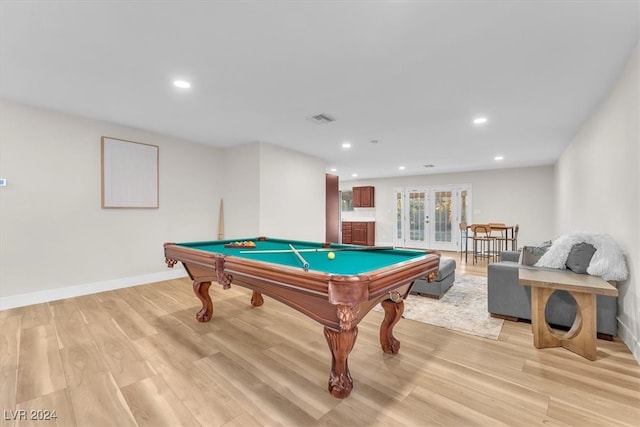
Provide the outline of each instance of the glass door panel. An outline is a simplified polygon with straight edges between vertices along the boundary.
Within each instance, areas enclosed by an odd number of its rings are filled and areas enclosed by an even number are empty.
[[[471,223],[471,185],[459,185],[435,187],[395,188],[395,197],[396,215],[394,235],[394,245],[401,247],[408,247],[452,251],[460,250],[461,236],[459,226],[460,222]]]
[[[454,199],[454,204],[453,215],[455,219],[454,224],[454,229],[456,236],[456,246],[458,251],[464,251],[468,249],[468,245],[466,231],[464,232],[460,230],[460,222],[469,225],[473,223],[471,207],[472,205],[472,196],[471,185],[462,185],[457,187],[456,188],[456,196]]]
[[[459,222],[463,222],[470,225],[471,223],[469,219],[468,211],[469,197],[469,190],[465,189],[460,191],[460,211]]]
[[[456,239],[453,221],[453,197],[455,193],[453,188],[431,188],[431,197],[432,203],[430,207],[431,211],[430,231],[431,233],[431,248],[442,250],[456,250]]]
[[[427,208],[428,200],[428,193],[426,189],[413,189],[407,191],[406,195],[407,201],[407,209],[406,216],[407,220],[405,225],[407,230],[406,235],[406,246],[420,248],[429,248],[429,234],[425,227],[428,222]]]
[[[396,201],[395,199],[396,211],[396,224],[394,240],[394,244],[397,246],[404,246],[404,189],[396,189],[395,192]]]

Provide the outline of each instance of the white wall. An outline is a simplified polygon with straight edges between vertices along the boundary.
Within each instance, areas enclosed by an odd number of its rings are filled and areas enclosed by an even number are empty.
[[[640,282],[637,278],[640,273],[640,147],[640,110],[639,106],[640,90],[640,47],[637,46],[611,91],[591,117],[581,128],[557,163],[556,174],[557,199],[556,210],[556,234],[574,230],[585,230],[610,234],[625,253],[630,271],[630,279],[619,284],[619,305],[618,310],[619,334],[637,358],[640,362]]]
[[[220,199],[224,200],[224,237],[230,239],[262,235],[323,241],[325,232],[325,163],[319,159],[263,143],[220,149],[127,127],[3,101],[0,105],[0,177],[8,179],[8,186],[0,189],[0,309],[31,304],[185,275],[183,268],[166,269],[162,244],[168,241],[179,242],[217,239]],[[160,209],[101,209],[101,136],[159,145]]]
[[[260,235],[283,238],[316,241],[325,241],[325,196],[326,188],[325,175],[326,165],[324,160],[264,143],[260,145],[261,164],[260,169]]]
[[[318,241],[324,241],[325,219],[325,163],[320,159],[265,143],[252,143],[226,149],[225,156],[224,203],[225,239],[236,239],[260,236]]]
[[[153,280],[154,274],[165,272],[162,243],[169,241],[191,241],[216,236],[222,162],[221,150],[122,126],[29,107],[3,101],[0,108],[0,176],[8,180],[8,186],[0,188],[0,286],[3,306],[7,304],[8,297],[28,294],[36,298],[31,303],[58,295],[54,290],[83,285],[85,291],[119,286],[122,279]],[[101,209],[101,135],[110,137],[159,145],[160,209]]]
[[[253,143],[227,148],[224,155],[224,177],[222,182],[224,197],[224,239],[237,239],[258,236],[260,232],[259,222],[260,200],[260,159],[259,144]]]
[[[472,210],[479,210],[480,214],[473,215],[473,223],[502,222],[506,224],[520,224],[520,229],[518,242],[519,246],[538,243],[553,239],[554,235],[554,166],[535,167],[441,174],[410,176],[406,177],[351,181],[341,181],[340,190],[350,190],[353,186],[366,185],[375,185],[375,209],[362,209],[365,216],[376,216],[376,242],[383,245],[392,244],[395,221],[395,206],[394,187],[431,186],[451,184],[472,184]]]

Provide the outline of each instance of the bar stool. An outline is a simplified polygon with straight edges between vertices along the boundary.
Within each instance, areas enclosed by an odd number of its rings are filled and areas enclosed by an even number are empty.
[[[461,222],[460,224],[459,222],[460,236],[460,259],[462,262],[462,254],[464,250],[465,258],[465,263],[467,263],[468,247],[468,227],[466,223],[465,222]]]
[[[491,227],[487,224],[473,224],[471,227],[472,234],[471,238],[473,242],[473,263],[476,263],[478,257],[484,258],[486,257],[488,262],[493,256],[495,248],[496,237],[491,236]],[[480,246],[480,250],[478,252],[478,246]]]
[[[495,250],[496,258],[503,249],[503,247],[506,248],[506,241],[507,237],[506,232],[506,225],[503,223],[490,223],[488,224],[491,228],[491,235],[496,238],[496,245]],[[494,234],[494,231],[499,233],[497,235]]]
[[[513,233],[511,238],[507,237],[505,237],[505,249],[508,248],[508,242],[511,242],[511,250],[513,251],[517,251],[518,249],[517,241],[519,229],[519,224],[516,224],[513,230]]]

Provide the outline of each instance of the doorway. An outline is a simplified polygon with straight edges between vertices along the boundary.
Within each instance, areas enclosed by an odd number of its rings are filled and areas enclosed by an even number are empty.
[[[460,233],[459,226],[460,222],[469,223],[471,208],[471,184],[462,185],[427,186],[419,187],[404,187],[395,189],[396,214],[396,223],[394,237],[394,246],[451,251],[460,251]]]

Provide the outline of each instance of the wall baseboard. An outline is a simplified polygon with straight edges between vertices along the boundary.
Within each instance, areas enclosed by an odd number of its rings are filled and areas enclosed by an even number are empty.
[[[186,271],[182,268],[174,270],[122,278],[104,281],[59,288],[49,290],[4,297],[0,297],[0,311],[8,309],[43,303],[113,290],[145,284],[161,281],[179,278],[187,276]]]
[[[634,336],[631,330],[622,322],[618,318],[618,336],[627,346],[630,350],[636,360],[640,365],[640,342],[639,337]]]

